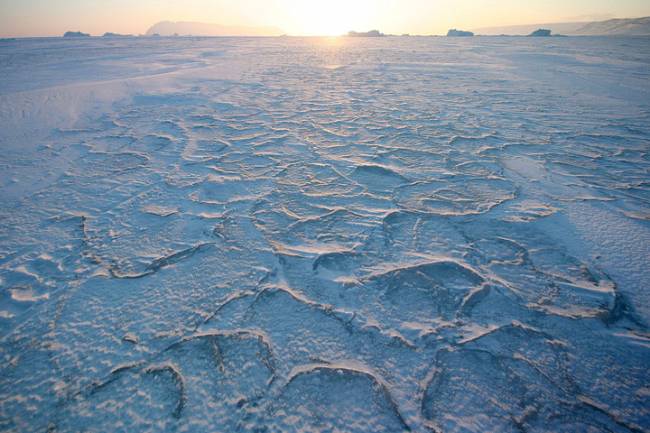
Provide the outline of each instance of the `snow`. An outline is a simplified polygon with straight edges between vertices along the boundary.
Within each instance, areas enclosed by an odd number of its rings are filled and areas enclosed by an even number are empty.
[[[0,40],[0,190],[0,427],[1,431],[356,432],[647,431],[650,427],[649,359],[650,262],[650,45],[645,38],[123,38]]]

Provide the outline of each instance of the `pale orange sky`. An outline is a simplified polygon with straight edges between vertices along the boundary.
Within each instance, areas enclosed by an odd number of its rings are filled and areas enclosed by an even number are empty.
[[[491,26],[605,19],[612,17],[634,17],[650,15],[650,0],[336,0],[56,0],[0,0],[0,36],[57,36],[68,30],[78,30],[96,35],[111,32],[142,34],[154,23],[162,20],[211,22],[226,25],[275,26],[292,35],[336,35],[352,30],[362,31],[376,28],[386,33],[443,34],[451,27],[469,29]]]

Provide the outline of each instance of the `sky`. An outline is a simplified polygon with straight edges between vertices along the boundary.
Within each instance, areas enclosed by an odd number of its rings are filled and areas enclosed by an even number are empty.
[[[443,34],[450,28],[468,29],[495,26],[560,22],[601,20],[611,18],[650,16],[650,0],[0,0],[0,37],[47,36],[59,36],[67,30],[77,30],[97,35],[107,32],[142,34],[152,25],[160,21],[196,21],[238,26],[275,26],[292,35],[339,35],[351,30],[363,31],[373,29],[393,34]]]

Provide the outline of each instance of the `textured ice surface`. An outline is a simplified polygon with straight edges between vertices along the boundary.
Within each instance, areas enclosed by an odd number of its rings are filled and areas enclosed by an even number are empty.
[[[641,38],[571,38],[547,40],[500,38],[262,39],[128,38],[120,39],[0,41],[0,222],[0,430],[12,432],[143,431],[212,432],[640,432],[650,430],[650,82],[650,40]]]

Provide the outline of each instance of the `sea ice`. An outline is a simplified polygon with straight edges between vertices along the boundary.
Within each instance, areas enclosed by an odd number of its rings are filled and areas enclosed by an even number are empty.
[[[0,430],[10,432],[402,432],[641,432],[650,430],[650,267],[650,45],[647,38],[142,38],[123,37],[0,40],[0,191]]]

